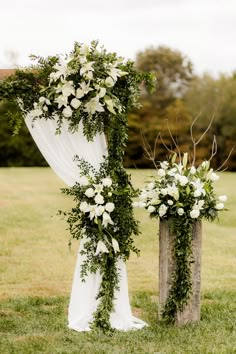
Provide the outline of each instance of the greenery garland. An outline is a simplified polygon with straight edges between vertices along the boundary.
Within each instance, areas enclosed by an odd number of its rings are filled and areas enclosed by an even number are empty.
[[[192,235],[194,224],[197,220],[201,220],[205,218],[210,221],[216,220],[219,211],[225,210],[224,203],[227,199],[225,195],[217,197],[214,191],[214,182],[218,180],[219,176],[210,167],[209,161],[205,161],[196,168],[192,165],[188,166],[188,154],[184,153],[179,162],[176,162],[177,155],[175,153],[168,161],[160,162],[160,168],[157,168],[156,175],[141,191],[139,196],[139,200],[132,204],[137,207],[144,207],[150,214],[150,218],[160,218],[160,220],[167,220],[171,233],[174,237],[173,242],[173,253],[175,268],[171,276],[171,283],[170,290],[162,311],[162,319],[170,323],[175,322],[177,312],[182,311],[190,296],[192,285],[191,274],[192,252]]]
[[[11,123],[16,134],[18,132],[25,118],[29,117],[33,121],[37,119],[54,119],[57,123],[56,133],[59,133],[64,120],[68,121],[70,131],[76,131],[79,127],[79,123],[83,121],[83,131],[88,140],[92,140],[97,133],[105,132],[108,143],[108,156],[97,172],[92,166],[77,157],[81,175],[76,184],[70,188],[64,188],[62,192],[73,197],[77,205],[68,212],[59,212],[66,216],[72,238],[79,239],[85,239],[84,249],[81,253],[87,256],[81,270],[81,276],[84,282],[88,273],[100,271],[102,279],[97,298],[99,302],[91,327],[105,331],[111,331],[110,316],[113,309],[115,292],[119,287],[119,273],[117,267],[117,260],[121,258],[125,261],[129,258],[131,252],[140,253],[134,245],[133,235],[139,235],[138,222],[134,219],[132,201],[135,192],[132,186],[130,178],[123,166],[123,158],[128,136],[127,132],[128,128],[127,113],[132,109],[139,106],[140,85],[145,84],[150,91],[154,86],[154,78],[152,74],[137,72],[132,61],[125,61],[114,53],[109,53],[103,48],[98,49],[98,42],[94,41],[89,46],[75,42],[73,51],[68,55],[61,57],[57,55],[46,58],[31,56],[37,63],[33,66],[24,70],[17,70],[15,74],[0,83],[0,100],[5,99],[12,102],[21,109],[11,117]]]

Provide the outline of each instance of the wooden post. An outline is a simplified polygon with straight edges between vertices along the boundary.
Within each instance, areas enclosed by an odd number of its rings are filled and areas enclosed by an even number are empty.
[[[187,304],[184,307],[183,311],[177,313],[175,322],[177,325],[186,324],[186,323],[200,320],[200,298],[201,276],[201,255],[202,225],[201,221],[197,221],[193,226],[192,235],[192,246],[193,262],[191,267],[192,279],[192,293]],[[171,287],[171,275],[175,268],[173,253],[173,242],[175,235],[171,234],[167,221],[160,221],[159,236],[159,317],[160,317],[162,308],[166,301]]]

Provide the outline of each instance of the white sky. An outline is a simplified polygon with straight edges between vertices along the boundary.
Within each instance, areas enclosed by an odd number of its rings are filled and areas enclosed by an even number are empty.
[[[44,56],[68,52],[72,49],[74,41],[87,42],[96,39],[108,49],[128,58],[134,59],[137,52],[151,45],[156,46],[163,44],[175,49],[179,49],[191,59],[198,74],[207,71],[215,75],[220,72],[225,72],[229,73],[236,69],[236,0],[99,0],[0,0],[0,68],[7,68],[12,67],[16,64],[23,65],[29,64],[28,54],[32,53]]]

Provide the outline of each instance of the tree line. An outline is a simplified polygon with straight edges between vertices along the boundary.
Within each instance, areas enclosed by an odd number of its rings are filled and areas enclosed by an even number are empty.
[[[124,158],[126,167],[153,168],[153,159],[160,161],[165,159],[170,151],[179,149],[184,152],[193,153],[193,141],[197,142],[211,122],[209,129],[197,146],[197,163],[210,157],[212,153],[212,142],[214,141],[213,147],[217,152],[212,160],[213,167],[217,168],[224,162],[235,143],[236,139],[236,72],[229,75],[221,74],[216,78],[208,74],[196,75],[191,60],[178,51],[164,46],[147,48],[136,55],[136,65],[138,69],[152,72],[156,78],[156,90],[150,95],[143,87],[140,102],[141,107],[129,114],[129,138]],[[7,112],[16,110],[7,102],[0,104],[0,166],[46,166],[47,164],[37,148],[26,127],[22,129],[19,135],[12,137],[12,133]],[[236,150],[234,150],[227,162],[228,170],[236,171]],[[197,118],[193,127],[191,136],[190,129],[192,122]]]

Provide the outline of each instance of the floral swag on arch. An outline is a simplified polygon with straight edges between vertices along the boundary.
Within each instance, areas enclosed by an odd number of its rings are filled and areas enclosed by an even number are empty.
[[[58,55],[46,58],[30,56],[37,63],[28,69],[20,70],[0,84],[0,99],[6,99],[16,104],[20,109],[19,113],[11,116],[11,122],[16,134],[25,120],[30,121],[32,126],[39,120],[55,121],[56,134],[60,134],[66,124],[71,133],[77,133],[78,129],[83,127],[83,134],[90,142],[99,134],[105,134],[108,145],[107,153],[100,165],[100,169],[96,169],[78,154],[75,159],[80,171],[77,181],[72,187],[62,189],[64,194],[73,196],[76,205],[68,212],[59,212],[66,216],[72,238],[80,239],[83,243],[81,254],[86,256],[81,266],[81,278],[84,282],[89,273],[101,272],[101,280],[96,297],[98,305],[93,314],[93,320],[89,327],[110,331],[112,328],[109,317],[114,309],[115,293],[119,288],[119,260],[127,261],[132,251],[138,253],[138,249],[134,246],[133,235],[139,235],[138,222],[134,219],[132,203],[132,197],[136,195],[130,180],[123,166],[123,156],[127,138],[127,113],[132,109],[139,106],[140,85],[145,84],[151,91],[155,83],[152,74],[137,72],[132,61],[127,61],[113,53],[108,53],[103,47],[98,49],[98,42],[94,41],[89,46],[75,42],[73,50],[70,54],[63,57]]]

